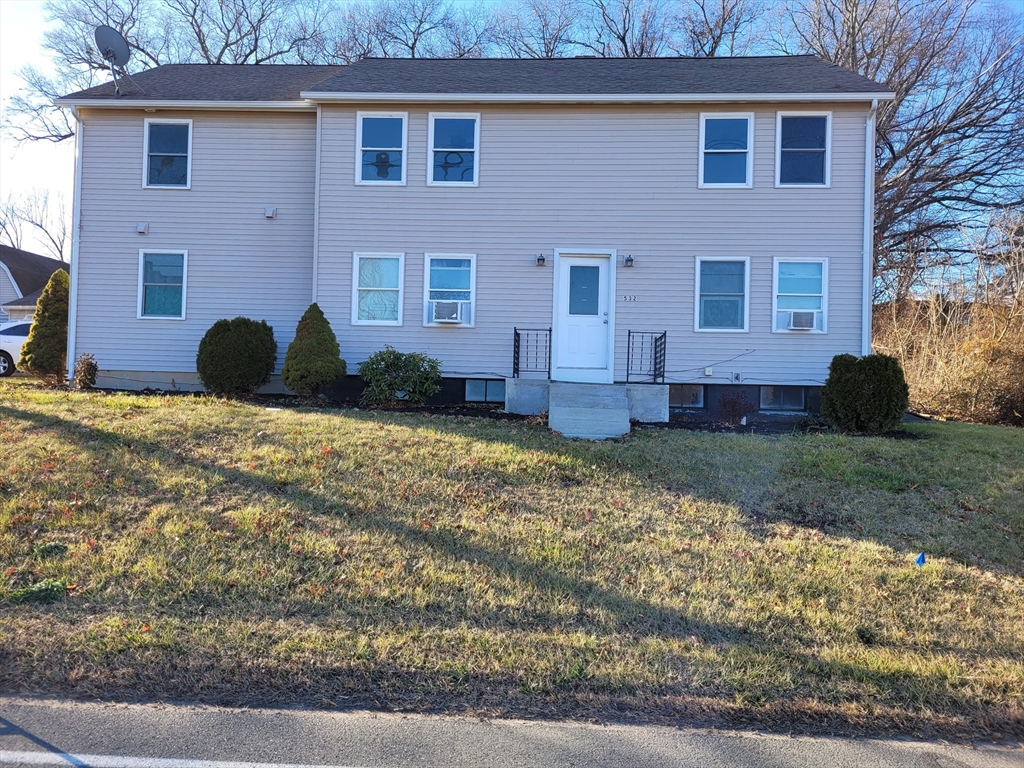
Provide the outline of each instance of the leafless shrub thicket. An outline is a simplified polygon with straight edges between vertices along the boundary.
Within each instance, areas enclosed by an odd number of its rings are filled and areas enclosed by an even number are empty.
[[[945,291],[925,298],[889,302],[875,307],[875,349],[897,357],[902,362],[911,391],[912,407],[925,413],[979,422],[1024,425],[1024,211],[997,216],[978,247],[973,269],[943,280]]]

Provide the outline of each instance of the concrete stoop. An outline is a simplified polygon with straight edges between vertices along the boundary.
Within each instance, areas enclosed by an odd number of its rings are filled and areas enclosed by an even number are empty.
[[[630,432],[630,411],[625,384],[596,384],[551,381],[549,391],[548,425],[551,429],[567,437],[595,439],[618,438]]]

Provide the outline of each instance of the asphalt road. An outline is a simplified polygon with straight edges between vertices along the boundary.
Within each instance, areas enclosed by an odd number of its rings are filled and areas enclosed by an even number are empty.
[[[866,768],[888,766],[899,768],[1024,768],[1024,745],[958,745],[929,742],[798,737],[662,727],[600,726],[570,723],[471,720],[466,718],[280,710],[237,710],[187,706],[88,704],[0,696],[0,765],[51,765],[99,768],[260,768],[301,765],[353,768],[395,768],[411,766],[490,767],[627,766],[631,768],[757,766],[768,768]]]

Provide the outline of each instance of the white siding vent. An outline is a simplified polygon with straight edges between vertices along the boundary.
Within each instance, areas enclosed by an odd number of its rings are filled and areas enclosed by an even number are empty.
[[[430,316],[433,323],[443,323],[460,324],[464,322],[464,308],[467,302],[449,301],[430,301],[431,309]]]
[[[790,313],[790,317],[788,325],[788,329],[793,330],[814,330],[816,323],[816,317],[817,313],[813,311],[794,311]]]

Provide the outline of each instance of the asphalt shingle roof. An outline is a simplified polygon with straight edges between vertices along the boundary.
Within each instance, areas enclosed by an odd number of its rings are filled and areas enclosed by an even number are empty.
[[[59,269],[66,269],[66,264],[60,261],[5,245],[0,245],[0,262],[6,266],[23,296],[42,290],[48,282],[51,275]]]
[[[546,59],[366,59],[347,66],[272,65],[166,65],[132,75],[140,89],[122,77],[123,101],[171,100],[178,101],[301,101],[303,92],[329,94],[493,94],[547,95],[770,94],[807,94],[886,93],[887,87],[811,55],[780,57],[606,59],[602,58]],[[115,98],[112,82],[63,97],[76,101]]]

